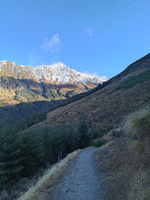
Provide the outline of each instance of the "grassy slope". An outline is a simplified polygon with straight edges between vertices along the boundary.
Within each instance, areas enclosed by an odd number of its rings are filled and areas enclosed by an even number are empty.
[[[47,118],[45,121],[35,125],[30,128],[35,129],[43,126],[47,126],[51,125],[56,126],[64,126],[72,125],[75,127],[78,123],[79,116],[84,112],[88,117],[89,124],[93,125],[96,128],[104,132],[105,133],[111,129],[114,124],[119,124],[121,120],[120,116],[124,116],[130,113],[140,107],[147,105],[150,101],[150,96],[148,92],[150,88],[150,81],[146,81],[141,83],[129,89],[120,90],[114,91],[114,89],[118,87],[119,83],[111,84],[100,90],[96,92],[91,95],[80,100],[60,108],[56,109],[52,112],[48,113]]]
[[[149,133],[150,125],[150,108],[149,106],[145,108],[132,113],[128,116],[125,119],[122,123],[122,129],[120,133],[121,137],[116,139],[114,132],[110,132],[103,138],[107,139],[114,141],[109,146],[101,151],[99,151],[99,155],[97,159],[97,163],[99,170],[105,173],[105,179],[104,186],[106,189],[105,199],[119,200],[121,199],[130,200],[135,199],[142,200],[146,200],[150,199],[150,170],[149,172],[150,164],[150,131]]]
[[[46,116],[47,114],[47,113],[56,109],[56,108],[63,107],[71,103],[79,100],[93,93],[99,89],[99,87],[97,87],[87,92],[82,93],[71,97],[68,97],[68,99],[62,100],[42,101],[31,102],[18,104],[14,105],[16,106],[5,108],[1,107],[0,110],[0,124],[6,125],[6,120],[10,119],[11,120],[13,125],[16,125],[16,123],[20,123],[19,124],[23,121],[24,121],[26,125],[26,121],[27,122],[29,118],[31,119],[33,115],[37,113],[37,111],[39,115],[41,113],[45,113]],[[100,85],[101,88],[105,86],[101,85]],[[39,119],[36,120],[39,122]],[[0,100],[0,104],[2,103]],[[28,128],[31,126],[27,127]],[[43,121],[42,119],[41,121]],[[32,125],[32,122],[31,123]]]

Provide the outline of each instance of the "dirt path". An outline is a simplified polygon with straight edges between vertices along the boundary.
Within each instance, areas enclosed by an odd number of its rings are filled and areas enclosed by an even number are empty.
[[[78,157],[70,166],[67,171],[60,180],[60,181],[56,187],[52,196],[51,200],[98,200],[102,200],[103,199],[102,190],[102,181],[104,177],[104,175],[103,174],[99,174],[97,171],[96,163],[94,159],[97,155],[97,149],[93,147],[84,150],[80,153]]]

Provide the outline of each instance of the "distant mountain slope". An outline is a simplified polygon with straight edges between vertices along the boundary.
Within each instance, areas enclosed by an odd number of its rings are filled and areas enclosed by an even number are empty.
[[[99,86],[99,90],[84,98],[60,108],[58,108],[48,113],[46,120],[40,123],[34,125],[28,130],[37,129],[42,127],[55,126],[62,126],[66,127],[70,125],[74,126],[75,128],[78,123],[79,117],[82,113],[87,114],[89,123],[99,130],[106,132],[112,128],[115,124],[119,124],[121,121],[123,116],[127,115],[133,111],[150,103],[150,53],[142,58],[130,65],[122,72],[116,76],[104,83],[105,87]]]
[[[67,98],[91,89],[96,87],[96,86],[104,81],[106,81],[106,77],[102,77],[100,78],[95,76],[89,75],[75,71],[75,70],[71,69],[62,63],[59,63],[52,65],[47,66],[45,65],[34,68],[22,65],[21,66],[16,63],[8,61],[0,61],[0,100],[2,105],[11,104],[17,104],[23,102],[30,102],[46,100],[50,101],[52,100],[67,99]]]

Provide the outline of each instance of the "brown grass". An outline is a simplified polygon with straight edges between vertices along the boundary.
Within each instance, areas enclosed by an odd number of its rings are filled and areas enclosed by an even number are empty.
[[[106,146],[102,149],[99,151],[99,155],[97,159],[97,164],[100,172],[101,171],[106,174],[105,175],[104,187],[106,191],[105,195],[105,199],[118,200],[125,199],[123,200],[128,200],[137,199],[141,200],[145,198],[149,195],[150,183],[150,174],[149,170],[150,164],[150,151],[146,151],[142,153],[139,153],[135,151],[130,141],[125,140],[127,139],[121,138],[123,139],[115,139],[113,143],[110,143],[106,148]]]
[[[120,199],[129,200],[135,200],[133,199],[143,200],[150,199],[150,145],[147,139],[143,139],[142,141],[136,140],[132,137],[128,137],[137,134],[138,129],[134,128],[134,134],[132,131],[132,122],[134,124],[134,120],[132,120],[131,124],[131,119],[135,119],[141,119],[148,115],[148,109],[143,109],[133,113],[127,117],[122,125],[122,130],[120,138],[114,138],[111,143],[99,151],[99,155],[97,159],[97,163],[99,170],[105,173],[104,187],[106,191],[105,195],[105,199],[116,200],[122,200]],[[146,126],[146,124],[141,124],[141,126]],[[107,137],[111,135],[110,132]],[[135,125],[139,126],[138,124]]]
[[[128,116],[126,118],[123,123],[123,128],[127,136],[131,138],[135,138],[140,140],[144,139],[148,139],[149,135],[150,136],[149,132],[150,124],[150,104],[149,104],[142,109],[139,109],[132,113]]]
[[[118,81],[94,93],[89,96],[60,108],[56,109],[48,114],[46,120],[42,122],[32,126],[29,130],[36,129],[43,127],[54,126],[56,127],[61,126],[67,126],[71,125],[75,128],[78,124],[80,115],[84,112],[88,117],[88,123],[101,132],[106,133],[112,129],[114,124],[120,124],[123,116],[125,116],[142,107],[150,103],[150,97],[147,93],[149,90],[150,81],[145,82],[138,85],[136,85],[132,88],[123,90],[114,91],[114,90],[120,82]]]

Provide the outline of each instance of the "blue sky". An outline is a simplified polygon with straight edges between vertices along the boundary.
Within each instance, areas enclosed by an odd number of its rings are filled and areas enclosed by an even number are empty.
[[[63,63],[69,67],[80,72],[87,72],[92,73],[96,72],[98,76],[106,76],[110,78],[116,75],[122,71],[133,62],[144,56],[150,52],[150,0],[135,0],[131,1],[119,0],[49,0],[28,0],[24,1],[16,0],[0,0],[0,60],[7,60],[18,63],[20,65],[28,65],[34,67],[44,64],[49,65],[59,62]]]

